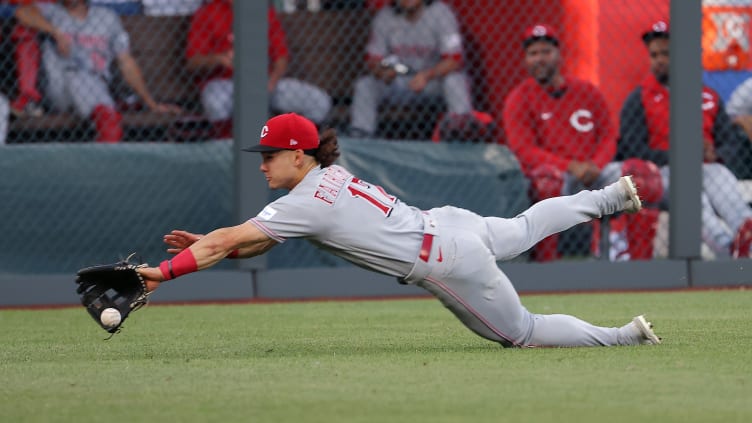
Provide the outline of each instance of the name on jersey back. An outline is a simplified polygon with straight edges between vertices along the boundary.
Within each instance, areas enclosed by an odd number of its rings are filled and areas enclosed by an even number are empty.
[[[330,205],[332,205],[337,198],[341,190],[347,182],[353,178],[353,175],[340,166],[333,165],[328,167],[321,180],[314,194],[314,198],[318,199]]]

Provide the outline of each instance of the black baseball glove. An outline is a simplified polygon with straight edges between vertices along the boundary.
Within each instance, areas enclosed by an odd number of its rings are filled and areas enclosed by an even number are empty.
[[[116,263],[93,266],[81,269],[77,273],[76,282],[78,286],[76,292],[80,295],[81,303],[96,322],[104,329],[111,334],[117,333],[130,313],[138,309],[147,303],[149,294],[145,280],[135,269],[147,266],[146,264],[136,264],[129,262],[132,255],[126,259]],[[112,307],[120,313],[120,321],[115,324],[109,325],[102,321],[102,311]]]

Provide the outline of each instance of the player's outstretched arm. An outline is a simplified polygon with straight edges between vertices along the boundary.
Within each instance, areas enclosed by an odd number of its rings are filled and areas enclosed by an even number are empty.
[[[163,261],[158,267],[147,267],[138,269],[139,273],[147,280],[147,285],[150,290],[156,289],[160,282],[176,278],[182,275],[211,267],[229,255],[233,254],[239,257],[251,257],[262,254],[272,248],[277,242],[270,238],[248,221],[238,226],[221,228],[213,231],[203,237],[183,231],[172,232],[175,247],[179,247],[193,241],[188,247],[183,249],[172,259]]]

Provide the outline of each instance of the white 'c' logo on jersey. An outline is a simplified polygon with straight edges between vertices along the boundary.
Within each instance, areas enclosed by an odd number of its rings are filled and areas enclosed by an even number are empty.
[[[570,117],[570,124],[579,132],[588,132],[593,130],[594,126],[592,119],[592,111],[581,109],[574,112]]]
[[[268,126],[264,125],[266,126],[263,126],[261,131],[260,136],[262,138],[266,136],[268,134],[269,130]]]

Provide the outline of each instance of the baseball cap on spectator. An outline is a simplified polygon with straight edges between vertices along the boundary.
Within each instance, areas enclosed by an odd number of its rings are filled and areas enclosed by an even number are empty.
[[[551,26],[544,24],[535,24],[525,30],[523,41],[523,48],[527,48],[531,43],[538,41],[547,41],[558,47],[559,45],[559,38],[555,31]]]
[[[667,21],[660,20],[654,23],[651,26],[647,31],[642,34],[642,39],[645,44],[647,44],[651,41],[657,38],[662,38],[669,39],[669,25]]]
[[[300,149],[305,151],[316,150],[319,146],[319,136],[318,131],[314,123],[308,119],[300,115],[293,113],[289,113],[276,116],[268,120],[261,130],[260,137],[260,144],[243,149],[243,151],[254,152],[269,152],[283,150],[296,150]]]

